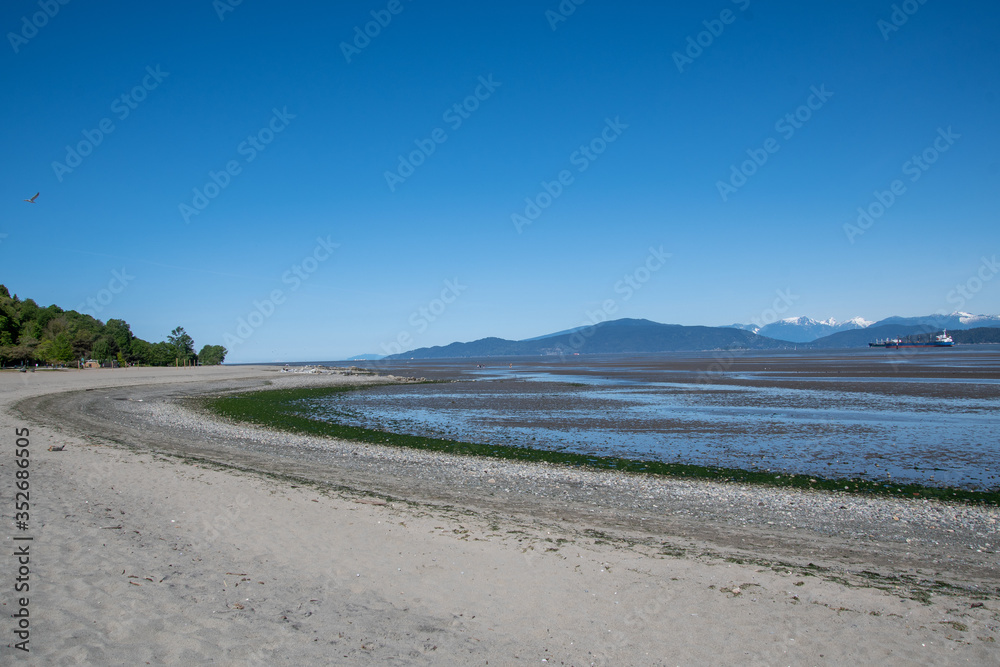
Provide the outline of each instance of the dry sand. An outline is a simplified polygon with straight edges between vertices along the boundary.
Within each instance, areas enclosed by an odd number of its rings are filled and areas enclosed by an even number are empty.
[[[57,392],[118,387],[159,400],[199,391],[209,381],[251,385],[305,381],[262,367],[0,373],[0,497],[4,505],[0,663],[7,664],[269,664],[480,664],[639,665],[708,664],[1000,664],[997,510],[943,508],[964,518],[947,540],[909,543],[893,518],[851,536],[826,529],[749,526],[719,509],[701,516],[687,505],[659,504],[655,521],[626,520],[610,500],[555,502],[543,493],[509,492],[483,499],[479,485],[447,490],[406,471],[418,466],[459,466],[448,457],[414,458],[386,483],[361,468],[378,464],[327,465],[325,484],[261,474],[248,470],[288,471],[272,449],[242,459],[204,435],[172,435],[163,427],[132,420],[103,424],[91,414],[76,420],[58,412]],[[27,532],[14,527],[15,429],[30,429],[30,518]],[[30,654],[14,648],[19,596],[29,597]],[[13,593],[19,566],[11,553],[30,544],[30,593]],[[714,488],[746,505],[753,490]],[[180,446],[200,439],[205,448],[196,454]]]

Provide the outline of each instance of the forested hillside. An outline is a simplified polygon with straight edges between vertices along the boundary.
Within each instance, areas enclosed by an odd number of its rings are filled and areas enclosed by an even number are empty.
[[[222,363],[226,353],[225,347],[207,344],[196,355],[194,341],[181,327],[177,327],[161,342],[151,343],[133,335],[128,323],[120,319],[111,319],[103,323],[89,315],[51,305],[43,309],[31,299],[20,300],[17,295],[11,295],[5,286],[0,285],[0,366],[45,364],[75,366],[79,361],[91,359],[106,363],[115,361],[120,365],[190,365],[197,362],[205,365]]]

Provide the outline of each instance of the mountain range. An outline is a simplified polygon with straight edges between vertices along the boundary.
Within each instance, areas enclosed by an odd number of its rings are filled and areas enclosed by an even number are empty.
[[[750,331],[763,336],[793,342],[809,342],[841,331],[863,329],[871,326],[874,322],[858,317],[842,322],[838,322],[832,318],[819,321],[806,317],[793,317],[779,320],[762,325],[754,324],[735,324],[731,327]]]
[[[957,311],[948,315],[938,314],[920,317],[900,317],[896,316],[877,321],[872,321],[859,317],[841,322],[831,319],[817,321],[807,317],[796,317],[783,319],[760,326],[756,324],[733,324],[733,328],[748,330],[763,336],[791,342],[802,343],[809,342],[841,332],[862,329],[876,328],[887,325],[920,326],[928,326],[943,329],[961,330],[976,327],[991,327],[1000,326],[1000,315],[978,315]]]
[[[388,357],[389,359],[430,358],[450,358],[592,354],[638,354],[662,351],[694,351],[708,349],[749,349],[756,350],[779,349],[789,344],[734,328],[672,325],[637,319],[620,319],[527,340],[515,341],[492,337],[465,343],[457,342],[449,345],[423,348]]]
[[[727,327],[689,326],[659,323],[643,319],[619,319],[518,341],[492,337],[469,342],[456,342],[448,345],[421,348],[387,357],[393,359],[467,358],[476,357],[596,354],[636,354],[687,351],[787,349],[791,347],[824,348],[865,347],[874,339],[936,332],[945,329],[960,332],[977,327],[967,335],[953,334],[958,343],[1000,343],[1000,316],[953,313],[949,315],[933,315],[922,317],[892,317],[873,322],[859,318],[839,323],[832,320],[818,321],[803,317],[786,319],[763,326],[754,331],[752,325],[735,325]]]

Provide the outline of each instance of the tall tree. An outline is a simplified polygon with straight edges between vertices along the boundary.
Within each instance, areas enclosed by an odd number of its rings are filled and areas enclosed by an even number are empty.
[[[175,355],[175,360],[178,364],[182,361],[186,362],[194,356],[194,341],[185,331],[182,327],[176,327],[167,338],[167,343],[173,347]]]
[[[75,355],[68,336],[64,333],[60,333],[54,340],[51,349],[52,361],[65,364],[73,361]]]
[[[117,351],[128,352],[133,336],[128,323],[120,319],[109,319],[103,329],[103,333],[111,338],[115,342]]]

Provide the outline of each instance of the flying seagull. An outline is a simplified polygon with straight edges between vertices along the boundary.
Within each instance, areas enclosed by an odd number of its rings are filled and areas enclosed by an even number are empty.
[[[30,203],[36,203],[35,201],[39,195],[41,193],[39,192],[31,198],[29,199],[24,199],[23,201]]]

